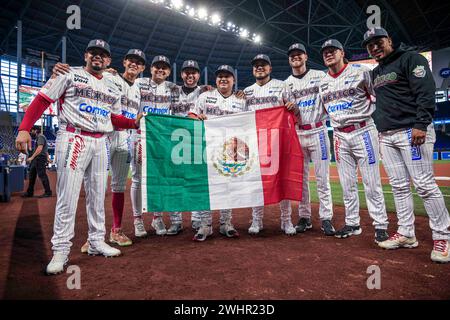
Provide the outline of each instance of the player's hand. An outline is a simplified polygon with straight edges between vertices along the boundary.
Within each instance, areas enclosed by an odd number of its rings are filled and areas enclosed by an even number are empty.
[[[412,130],[411,137],[411,144],[414,146],[419,146],[425,143],[426,135],[426,133],[428,132],[413,128]]]
[[[207,120],[207,116],[204,114],[201,114],[197,115],[198,119],[204,121],[202,120]]]
[[[297,104],[296,104],[293,102],[287,102],[285,105],[286,109],[289,111],[293,111],[298,108]]]
[[[212,91],[216,89],[212,86],[210,85],[206,85],[204,86],[205,90],[210,91]]]
[[[143,116],[145,116],[145,113],[139,113],[136,118],[135,124],[137,125],[135,126],[139,128],[140,124],[140,121]]]
[[[235,95],[237,98],[241,99],[245,99],[245,96],[246,98],[244,91],[242,90],[240,90],[236,92]]]
[[[28,164],[32,162],[33,159],[31,157],[26,159],[26,163],[28,163]]]
[[[105,68],[105,72],[111,73],[113,75],[117,75],[118,73],[116,69],[112,68],[107,68],[106,70]]]
[[[23,131],[19,131],[15,143],[16,149],[20,152],[25,153],[23,154],[28,154],[28,150],[31,149],[31,137],[28,131],[21,130]]]
[[[52,70],[53,74],[52,73],[52,78],[56,77],[59,75],[63,75],[69,72],[70,72],[70,66],[69,64],[59,63],[60,62],[56,63]]]

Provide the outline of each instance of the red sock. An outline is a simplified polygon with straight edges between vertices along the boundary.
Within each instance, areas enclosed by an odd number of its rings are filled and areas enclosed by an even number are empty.
[[[113,218],[113,230],[120,229],[121,227],[123,213],[124,207],[124,193],[122,192],[113,192],[112,195]]]

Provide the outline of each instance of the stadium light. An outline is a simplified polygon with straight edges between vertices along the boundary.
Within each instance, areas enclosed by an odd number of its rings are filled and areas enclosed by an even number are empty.
[[[172,7],[173,7],[178,10],[182,8],[183,4],[183,0],[171,0],[171,3]]]
[[[215,13],[211,16],[211,21],[213,25],[215,25],[220,24],[221,20],[221,16],[220,18],[219,14]]]
[[[207,19],[208,13],[206,9],[202,7],[203,8],[199,8],[198,11],[198,17],[203,20]]]
[[[243,28],[241,28],[240,31],[240,37],[244,38],[248,38],[249,34],[248,30]]]
[[[213,14],[209,15],[206,7],[200,7],[196,9],[190,4],[186,3],[186,0],[149,0],[152,4],[163,6],[168,9],[175,11],[181,14],[189,16],[194,19],[210,25],[216,27],[220,28],[222,31],[232,33],[237,36],[241,38],[251,42],[255,44],[262,44],[262,36],[258,34],[252,33],[247,29],[234,24],[230,21],[226,23],[222,19],[220,12],[214,12]]]

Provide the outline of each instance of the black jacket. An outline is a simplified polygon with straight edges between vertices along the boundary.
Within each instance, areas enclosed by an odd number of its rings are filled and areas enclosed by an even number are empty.
[[[404,128],[414,128],[426,131],[428,126],[432,121],[435,109],[435,83],[428,62],[425,57],[416,52],[408,51],[401,47],[399,47],[387,57],[380,61],[379,65],[372,71],[372,76],[376,98],[376,109],[373,116],[376,125],[379,132]]]

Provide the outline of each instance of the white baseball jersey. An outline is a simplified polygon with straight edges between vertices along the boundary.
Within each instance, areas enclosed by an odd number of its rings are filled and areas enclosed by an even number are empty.
[[[85,70],[83,67],[72,67],[68,73],[49,80],[40,90],[40,94],[52,101],[60,100],[60,105],[58,115],[58,120],[61,125],[69,124],[84,131],[108,133],[113,131],[113,127],[111,121],[111,113],[120,114],[120,93],[111,81],[104,77],[99,79]]]
[[[289,76],[285,81],[290,91],[290,94],[299,108],[298,124],[301,125],[314,124],[326,120],[328,116],[323,107],[319,95],[319,86],[321,79],[325,76],[325,72],[317,70],[310,69],[300,78],[294,77],[293,75]]]
[[[108,72],[104,72],[104,77],[112,82],[120,93],[121,110],[121,114],[126,117],[130,119],[136,119],[137,115],[139,111],[141,97],[140,96],[140,87],[138,82],[138,78],[131,86],[121,75],[114,75]]]
[[[271,79],[269,82],[262,86],[256,83],[244,89],[246,100],[248,110],[251,111],[284,105],[286,102],[291,101],[290,91],[286,83],[283,81],[275,79]]]
[[[176,99],[176,85],[170,82],[165,81],[160,84],[158,84],[150,78],[142,78],[138,80],[138,84],[140,88],[141,95],[140,112],[154,113],[159,114],[171,114],[171,108]]]
[[[193,91],[188,94],[184,92],[181,86],[177,86],[176,94],[177,92],[176,100],[173,105],[172,110],[172,115],[187,116],[188,112],[194,110],[196,102],[201,93],[203,93],[205,90],[204,86],[197,86]]]
[[[375,109],[375,105],[371,102],[371,95],[374,95],[370,74],[370,69],[364,66],[356,64],[348,64],[344,70],[337,76],[331,76],[328,72],[322,80],[320,84],[320,98],[331,120],[331,126],[339,128],[369,120]]]
[[[237,98],[234,94],[226,98],[216,89],[215,90],[206,92],[200,95],[197,101],[194,109],[194,113],[199,114],[204,114],[211,118],[240,112],[247,111],[246,104],[246,100]]]

